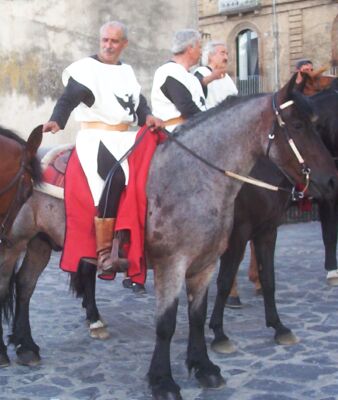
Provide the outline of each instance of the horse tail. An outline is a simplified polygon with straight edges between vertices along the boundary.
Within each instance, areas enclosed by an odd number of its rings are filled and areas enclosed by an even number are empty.
[[[78,268],[76,272],[70,273],[70,289],[76,297],[80,298],[84,296],[88,287],[89,281],[90,283],[93,279],[95,284],[96,269],[96,265],[89,261],[85,259],[81,259]]]
[[[84,294],[84,283],[82,277],[82,275],[79,268],[77,272],[71,272],[70,275],[70,279],[69,288],[72,293],[78,298],[82,298]]]
[[[12,274],[9,282],[7,295],[5,297],[0,303],[0,316],[2,315],[3,319],[6,323],[10,324],[13,319],[14,314],[15,294],[15,272],[12,273]],[[14,271],[17,269],[15,268],[12,270]]]

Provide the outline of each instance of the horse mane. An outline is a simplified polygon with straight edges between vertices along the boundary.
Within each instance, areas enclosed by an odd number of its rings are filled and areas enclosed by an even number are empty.
[[[239,104],[244,103],[251,99],[265,96],[268,93],[260,93],[256,94],[243,96],[229,96],[224,100],[216,106],[203,112],[199,112],[187,120],[184,124],[180,125],[173,131],[172,136],[176,137],[181,136],[187,131],[191,129],[208,118],[218,115],[219,113],[229,109]]]
[[[0,135],[1,135],[16,141],[20,144],[23,145],[26,143],[24,139],[23,139],[17,134],[12,131],[1,126],[0,127]]]
[[[31,174],[32,178],[35,184],[38,184],[42,182],[42,172],[40,162],[36,155],[30,160]],[[24,147],[26,146],[26,141],[17,134],[12,131],[1,126],[0,127],[0,135],[13,140],[17,142]]]

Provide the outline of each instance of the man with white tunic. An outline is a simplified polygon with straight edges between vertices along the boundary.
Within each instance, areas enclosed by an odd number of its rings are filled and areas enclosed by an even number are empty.
[[[65,88],[64,92],[57,102],[50,119],[43,127],[43,131],[54,133],[64,128],[71,113],[75,108],[75,119],[82,123],[76,139],[76,150],[82,167],[86,176],[98,215],[95,219],[95,226],[97,246],[97,270],[119,272],[125,270],[127,265],[111,258],[113,235],[120,195],[128,181],[128,163],[127,159],[121,162],[113,175],[113,183],[105,188],[105,181],[113,165],[128,151],[135,141],[136,131],[127,130],[133,125],[147,126],[156,128],[162,126],[160,120],[152,116],[146,100],[141,94],[141,89],[131,66],[120,61],[120,55],[128,44],[127,29],[120,21],[109,21],[100,28],[100,49],[97,55],[87,57],[73,63],[63,71],[62,78]],[[113,193],[109,190],[111,185],[114,189]]]
[[[195,75],[201,82],[206,99],[206,105],[208,109],[212,108],[226,99],[229,95],[234,96],[238,94],[238,91],[232,79],[227,73],[228,53],[225,43],[220,41],[209,41],[203,49],[202,60],[202,66],[197,68],[194,73]]]
[[[152,110],[154,115],[164,121],[167,130],[171,131],[185,120],[202,111],[206,110],[204,94],[198,79],[189,71],[193,66],[198,64],[201,54],[201,38],[198,31],[191,29],[185,29],[176,32],[173,39],[172,50],[173,55],[171,60],[159,67],[155,72],[151,95]]]

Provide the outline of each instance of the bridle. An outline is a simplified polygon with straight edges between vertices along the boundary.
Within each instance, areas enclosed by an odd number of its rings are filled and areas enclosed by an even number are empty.
[[[293,200],[295,200],[303,198],[305,193],[308,188],[310,181],[310,177],[311,169],[306,166],[305,162],[292,138],[290,136],[288,130],[287,125],[282,118],[281,111],[294,104],[293,100],[288,101],[278,106],[276,101],[277,93],[273,93],[272,105],[274,113],[276,117],[268,136],[269,140],[266,155],[268,158],[272,142],[275,138],[276,123],[280,127],[286,138],[290,147],[297,159],[297,160],[301,167],[301,171],[305,178],[305,184],[303,190],[296,192],[294,186],[292,192],[292,196]]]
[[[7,236],[9,231],[11,227],[11,222],[13,218],[13,215],[16,210],[16,204],[17,204],[22,191],[22,187],[24,180],[26,172],[31,173],[31,172],[27,165],[27,159],[25,151],[23,150],[19,168],[17,172],[14,176],[6,186],[0,189],[0,197],[4,195],[16,185],[17,185],[17,189],[15,195],[11,201],[6,213],[1,222],[0,227],[0,245],[4,244],[10,247],[11,243]]]

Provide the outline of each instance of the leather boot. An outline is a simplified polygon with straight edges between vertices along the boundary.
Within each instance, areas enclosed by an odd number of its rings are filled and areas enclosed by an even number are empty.
[[[114,230],[116,219],[114,218],[103,218],[95,217],[96,245],[97,243],[97,268],[99,273],[102,272],[106,273],[113,272],[126,272],[129,264],[127,259],[119,258],[118,251],[119,253],[119,243],[118,239],[113,239],[114,234]]]

